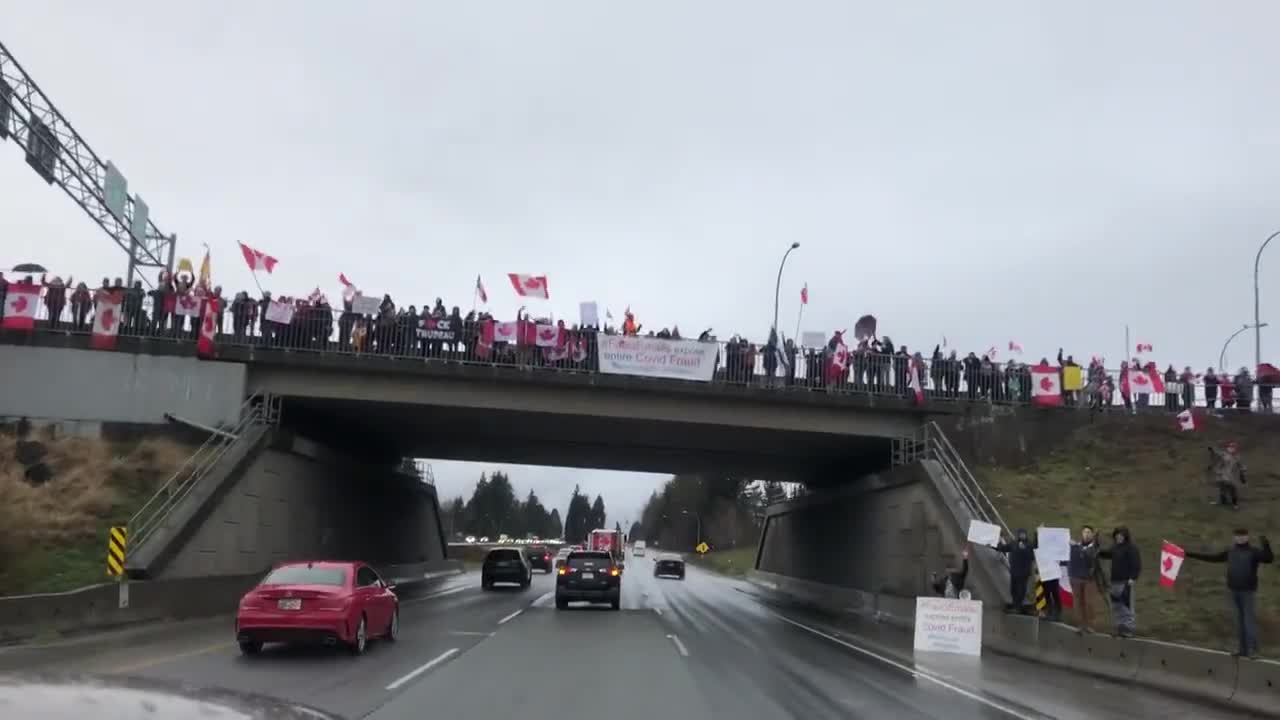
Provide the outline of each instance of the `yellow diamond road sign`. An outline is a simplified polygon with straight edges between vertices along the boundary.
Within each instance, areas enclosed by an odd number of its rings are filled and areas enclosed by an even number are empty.
[[[122,526],[112,526],[109,531],[107,561],[107,574],[111,576],[122,576],[124,572],[125,557],[127,544],[127,529]]]
[[[702,542],[697,545],[695,549],[698,553],[703,554],[707,553],[710,548],[705,542]]]

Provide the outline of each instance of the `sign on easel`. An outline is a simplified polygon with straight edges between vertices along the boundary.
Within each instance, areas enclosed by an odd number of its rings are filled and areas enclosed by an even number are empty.
[[[914,647],[915,651],[942,652],[975,656],[981,656],[982,624],[982,601],[927,597],[918,597],[916,605]]]

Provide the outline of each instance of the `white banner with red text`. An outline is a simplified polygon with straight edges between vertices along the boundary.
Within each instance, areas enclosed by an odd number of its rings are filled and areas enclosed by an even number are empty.
[[[719,347],[717,343],[692,340],[675,340],[646,337],[611,335],[597,332],[597,354],[599,371],[604,374],[615,374],[645,377],[710,382],[713,377]]]

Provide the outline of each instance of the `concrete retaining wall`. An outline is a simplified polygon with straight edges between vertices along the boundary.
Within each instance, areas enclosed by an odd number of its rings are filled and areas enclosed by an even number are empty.
[[[1110,636],[1077,634],[1074,628],[1021,615],[1008,615],[987,608],[983,618],[983,645],[985,649],[1107,679],[1128,681],[1202,701],[1245,709],[1270,717],[1280,717],[1280,662],[1239,659],[1222,652],[1169,643],[1136,639],[1121,639]],[[867,616],[904,629],[913,628],[915,598],[858,591],[757,570],[749,573],[748,579],[759,587],[821,610]]]
[[[358,559],[390,563],[428,563],[446,559],[434,487],[389,469],[377,467],[283,431],[277,431],[266,446],[212,503],[157,574],[162,578],[232,575],[257,571],[282,561],[302,559]]]
[[[0,365],[9,381],[0,395],[0,417],[22,417],[65,421],[165,424],[165,413],[172,413],[190,421],[211,426],[234,423],[246,395],[246,365],[235,363],[201,361],[195,358],[0,344]]]

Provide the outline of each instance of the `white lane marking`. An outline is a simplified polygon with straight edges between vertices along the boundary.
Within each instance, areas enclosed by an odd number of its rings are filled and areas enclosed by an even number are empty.
[[[459,648],[452,648],[435,658],[386,686],[386,691],[392,691],[447,660],[451,657],[459,652]]]
[[[689,653],[687,649],[679,638],[673,634],[667,634],[667,638],[671,639],[682,657],[688,657]]]
[[[552,598],[554,595],[554,591],[548,591],[534,600],[530,605],[535,606],[541,605]]]
[[[657,615],[662,615],[662,609],[659,607],[654,607],[653,609]]]
[[[515,611],[499,620],[497,624],[502,625],[520,615],[523,611],[523,609]]]
[[[472,631],[450,631],[448,634],[458,636],[475,636],[492,637],[494,633],[490,632]]]
[[[460,592],[468,589],[468,586],[457,587],[437,592],[420,597],[403,600],[400,604],[412,604]]]
[[[1026,715],[1009,707],[950,683],[929,672],[907,666],[892,659],[856,645],[817,629],[793,620],[775,612],[775,616],[787,623],[847,648],[872,658],[909,674],[914,678],[929,681],[965,697],[983,704],[1020,720],[1038,720],[1037,716]]]

